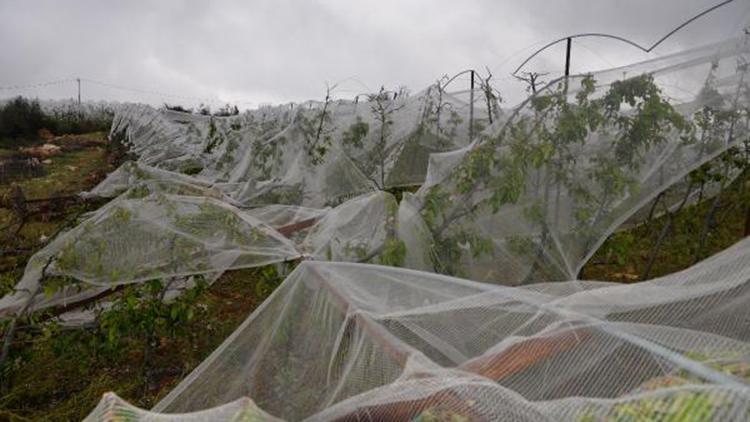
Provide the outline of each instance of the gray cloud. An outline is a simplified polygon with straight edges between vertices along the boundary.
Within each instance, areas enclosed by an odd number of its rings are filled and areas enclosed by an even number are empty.
[[[142,92],[131,92],[84,81],[83,98],[193,104],[203,101],[240,103],[244,108],[266,102],[297,101],[322,97],[326,83],[342,82],[336,94],[346,97],[384,85],[391,87],[404,85],[418,91],[441,75],[471,67],[492,69],[501,90],[517,93],[523,88],[508,75],[534,48],[556,38],[579,32],[606,32],[630,38],[647,45],[684,20],[719,0],[614,0],[518,1],[476,0],[460,2],[441,0],[395,0],[363,1],[342,0],[162,1],[19,1],[0,0],[0,86],[21,85],[78,77],[146,91],[177,94],[190,98],[174,98]],[[739,35],[750,17],[750,4],[744,0],[739,0],[692,25],[661,46],[654,54],[662,54]],[[573,72],[590,71],[654,57],[612,41],[585,38],[574,43]],[[71,82],[37,88],[0,91],[0,96],[19,94],[51,98],[70,97],[76,89]],[[529,69],[561,73],[564,47],[560,45],[531,62]]]

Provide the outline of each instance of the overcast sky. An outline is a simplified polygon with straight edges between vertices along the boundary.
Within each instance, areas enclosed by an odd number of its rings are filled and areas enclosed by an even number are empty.
[[[264,0],[224,1],[69,1],[0,0],[0,87],[34,84],[83,77],[83,100],[101,99],[194,105],[202,101],[215,103],[232,102],[246,108],[261,104],[322,98],[326,83],[340,83],[335,95],[344,98],[384,86],[393,88],[404,85],[417,92],[442,75],[468,68],[490,68],[501,91],[512,92],[521,88],[508,74],[533,50],[554,39],[579,32],[604,32],[625,37],[645,45],[651,44],[681,22],[721,0]],[[578,73],[621,65],[739,35],[750,22],[750,0],[736,0],[681,31],[649,55],[617,42],[591,38],[574,41],[571,71]],[[32,88],[0,90],[0,97],[18,94],[48,98],[75,96],[75,81]],[[560,44],[529,64],[528,69],[559,75],[564,67],[564,44]],[[103,86],[90,80],[139,91],[135,92]]]

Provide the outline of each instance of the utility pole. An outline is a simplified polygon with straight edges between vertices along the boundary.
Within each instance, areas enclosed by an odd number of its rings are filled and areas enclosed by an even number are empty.
[[[474,99],[475,77],[475,71],[471,69],[470,74],[470,99],[469,122],[469,141],[471,142],[473,139],[473,126],[474,104]]]
[[[78,91],[77,103],[78,105],[78,116],[79,120],[83,120],[83,114],[81,106],[81,82],[80,78],[76,78]]]

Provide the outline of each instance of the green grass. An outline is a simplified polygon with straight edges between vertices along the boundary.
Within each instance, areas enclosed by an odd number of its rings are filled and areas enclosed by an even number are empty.
[[[45,177],[31,178],[17,182],[22,188],[27,199],[42,198],[58,195],[65,195],[74,194],[92,187],[92,180],[90,176],[95,173],[109,170],[105,148],[102,139],[102,146],[85,148],[77,150],[65,151],[60,154],[50,158],[51,163],[43,165],[46,172]],[[9,185],[0,185],[0,194],[5,194],[9,189]],[[4,154],[9,155],[14,152],[0,149],[0,155]]]
[[[93,346],[96,334],[85,330],[62,331],[49,335],[23,336],[21,341],[28,341],[23,350],[15,354],[17,363],[11,379],[12,388],[0,397],[0,414],[13,414],[31,420],[57,421],[80,420],[94,408],[105,392],[112,391],[141,408],[150,408],[215,349],[265,298],[272,289],[259,288],[258,283],[264,283],[260,268],[227,272],[200,297],[197,309],[201,309],[200,315],[188,326],[189,335],[175,338],[160,338],[149,368],[159,368],[159,374],[145,377],[143,356],[146,344],[132,339],[127,339],[121,353],[104,352]],[[257,292],[266,292],[260,297]]]

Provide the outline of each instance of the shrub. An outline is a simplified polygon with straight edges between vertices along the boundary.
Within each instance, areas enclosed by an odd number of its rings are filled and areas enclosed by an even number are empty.
[[[0,106],[0,139],[13,140],[35,140],[51,137],[51,134],[78,134],[110,130],[113,114],[107,110],[103,110],[99,113],[83,114],[75,105],[55,110],[51,113],[46,113],[42,110],[38,101],[24,98],[19,96]]]
[[[0,138],[16,139],[21,138],[36,138],[39,129],[43,128],[46,120],[38,101],[25,99],[19,96],[11,100],[0,108]]]

